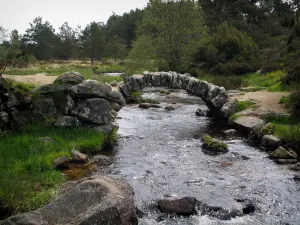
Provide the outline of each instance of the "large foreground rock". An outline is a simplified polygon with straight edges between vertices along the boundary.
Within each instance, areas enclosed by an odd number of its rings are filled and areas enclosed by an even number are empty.
[[[84,78],[80,73],[76,72],[68,72],[58,77],[54,82],[54,84],[59,84],[57,85],[64,84],[69,84],[74,85],[82,83],[84,80]]]
[[[83,98],[88,98],[97,97],[104,98],[109,97],[112,92],[112,90],[111,86],[103,83],[91,80],[86,80],[86,81],[70,88],[74,97]]]
[[[71,115],[72,115],[78,118],[87,122],[103,125],[107,123],[111,118],[110,111],[110,106],[109,102],[103,99],[93,98],[95,99],[90,99],[82,100],[78,101],[73,109],[70,111]]]
[[[97,176],[92,179],[80,182],[50,204],[42,208],[32,212],[15,216],[8,219],[3,222],[3,225],[84,225],[101,224],[106,225],[126,225],[137,224],[137,217],[135,211],[134,202],[133,198],[134,194],[133,190],[130,185],[121,180],[101,176]]]
[[[233,124],[237,127],[245,132],[249,132],[256,127],[260,127],[264,125],[265,124],[264,120],[261,119],[256,117],[248,116],[241,116],[243,117],[239,117],[235,119],[234,118]]]

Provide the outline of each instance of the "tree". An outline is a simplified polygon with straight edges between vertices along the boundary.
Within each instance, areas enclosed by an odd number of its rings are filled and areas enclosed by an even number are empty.
[[[141,39],[150,41],[149,45],[153,48],[155,54],[153,60],[157,62],[159,69],[181,71],[186,69],[192,59],[193,55],[205,40],[207,31],[203,21],[201,9],[194,1],[190,0],[169,1],[159,0],[151,0],[146,9],[141,23],[138,29],[138,34],[137,43],[142,43]],[[143,52],[142,44],[134,44],[132,51],[135,52]]]
[[[55,33],[54,34],[55,31],[48,21],[43,22],[42,17],[38,17],[33,20],[33,23],[30,23],[30,28],[26,30],[26,34],[24,36],[23,42],[25,43],[26,47],[26,51],[34,55],[37,59],[42,60],[47,60],[55,58],[57,47],[59,43],[59,39]]]
[[[86,27],[82,32],[80,38],[81,46],[83,51],[83,55],[90,58],[91,59],[91,63],[93,63],[95,59],[100,59],[103,57],[104,53],[104,48],[105,42],[103,30],[102,25],[95,22],[93,22],[86,26]]]
[[[58,53],[58,57],[66,60],[72,58],[76,58],[78,53],[77,44],[76,34],[74,30],[68,25],[68,22],[65,22],[59,29],[60,32],[59,32],[58,36],[60,40],[59,48],[57,52]]]
[[[108,40],[108,41],[106,45],[106,52],[107,56],[111,57],[115,59],[115,63],[116,62],[118,58],[119,59],[123,60],[125,57],[127,52],[126,47],[123,40],[118,36],[115,36]]]

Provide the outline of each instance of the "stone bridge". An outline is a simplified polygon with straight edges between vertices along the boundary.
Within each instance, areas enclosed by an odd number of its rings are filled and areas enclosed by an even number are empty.
[[[193,77],[188,74],[179,74],[175,72],[144,72],[144,75],[134,75],[126,78],[126,82],[119,86],[120,91],[124,96],[126,98],[130,97],[131,92],[139,91],[147,87],[167,87],[173,89],[181,89],[185,90],[190,94],[194,95],[201,98],[205,103],[210,110],[213,116],[218,119],[227,119],[236,112],[236,106],[235,101],[229,99],[229,97],[224,87],[220,87],[205,81],[201,81]]]

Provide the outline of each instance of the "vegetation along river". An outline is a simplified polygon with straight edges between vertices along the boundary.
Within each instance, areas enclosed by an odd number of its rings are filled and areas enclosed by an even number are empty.
[[[287,167],[278,165],[267,158],[267,154],[248,144],[246,140],[240,137],[224,138],[229,147],[229,153],[216,156],[206,155],[202,150],[201,134],[207,133],[217,136],[221,135],[222,127],[208,118],[195,116],[195,112],[198,107],[206,107],[201,100],[188,95],[181,91],[174,94],[177,98],[168,98],[157,92],[145,92],[144,97],[159,100],[162,108],[141,109],[136,105],[130,105],[123,108],[119,113],[119,121],[118,142],[114,150],[114,163],[109,169],[109,173],[122,175],[135,189],[135,200],[138,208],[147,214],[139,220],[139,224],[180,224],[184,225],[193,224],[300,224],[300,204],[299,185],[292,178],[294,174]],[[158,222],[157,215],[147,209],[153,200],[165,198],[169,196],[180,197],[191,196],[211,206],[218,206],[229,209],[235,207],[237,203],[236,199],[246,198],[252,201],[256,207],[254,213],[227,221],[223,221],[204,215],[199,215],[186,218],[171,218]],[[164,109],[165,104],[180,101],[183,106],[173,111],[168,111]]]

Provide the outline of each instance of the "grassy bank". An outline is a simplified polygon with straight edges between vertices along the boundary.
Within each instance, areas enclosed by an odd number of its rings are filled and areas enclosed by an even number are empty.
[[[108,137],[89,128],[71,128],[67,130],[64,128],[57,128],[51,127],[41,124],[37,125],[29,126],[19,133],[2,133],[0,139],[0,147],[1,151],[0,158],[0,199],[5,202],[6,206],[14,212],[12,213],[24,212],[36,209],[49,202],[57,193],[59,185],[65,180],[62,174],[53,167],[53,159],[64,155],[69,156],[71,151],[75,149],[85,152],[87,152],[101,149]]]

